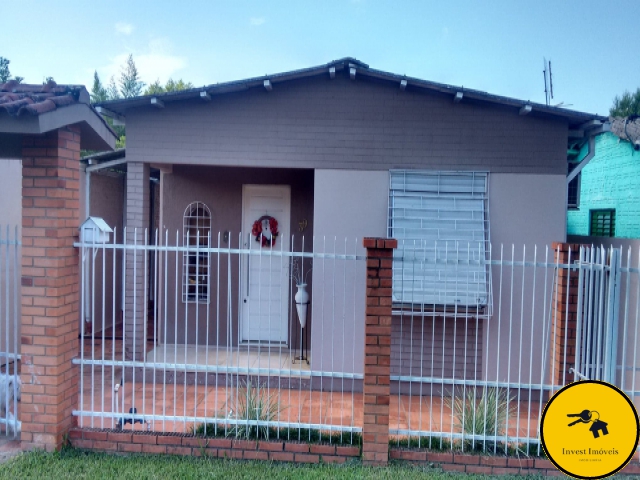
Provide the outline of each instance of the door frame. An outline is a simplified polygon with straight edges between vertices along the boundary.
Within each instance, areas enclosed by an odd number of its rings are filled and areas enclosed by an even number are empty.
[[[291,186],[286,184],[242,184],[242,206],[241,233],[242,243],[241,248],[245,249],[249,248],[250,243],[250,226],[248,232],[244,232],[247,219],[248,197],[251,193],[255,193],[273,191],[283,191],[286,203],[284,216],[287,220],[287,225],[288,229],[286,231],[280,230],[278,238],[282,243],[276,245],[276,249],[281,248],[285,251],[290,250],[291,212]],[[247,345],[263,343],[273,343],[285,345],[289,345],[290,301],[290,290],[287,286],[286,293],[286,306],[282,320],[281,329],[284,332],[282,341],[268,341],[254,340],[247,338],[244,332],[244,321],[245,309],[248,308],[243,300],[246,296],[248,278],[247,274],[249,266],[247,264],[249,255],[243,255],[241,263],[240,285],[241,289],[239,297],[239,308],[238,343],[241,345]],[[285,263],[287,270],[289,267],[289,260],[287,256]]]

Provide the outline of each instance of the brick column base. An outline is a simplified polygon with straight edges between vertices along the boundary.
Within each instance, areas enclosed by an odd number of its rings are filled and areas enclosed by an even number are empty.
[[[364,238],[363,245],[367,250],[365,342],[365,361],[363,389],[364,415],[362,456],[364,464],[384,465],[388,463],[389,441],[390,366],[392,307],[392,263],[393,249],[397,248],[397,241],[389,239]]]
[[[579,272],[559,267],[556,278],[555,291],[552,299],[551,338],[550,348],[551,372],[551,379],[552,385],[562,386],[573,381],[573,375],[567,371],[575,365],[577,316],[578,284]],[[573,262],[579,258],[580,245],[556,242],[552,245],[554,249],[554,262],[558,265],[566,265]]]
[[[73,244],[77,238],[79,222],[79,179],[80,133],[78,127],[65,127],[42,135],[24,136],[22,152],[23,176],[22,200],[21,355],[21,378],[23,383],[20,411],[22,426],[21,440],[24,449],[40,448],[50,450],[60,448],[65,436],[74,423],[71,411],[77,406],[78,382],[78,370],[71,361],[78,351],[79,309],[79,255]]]

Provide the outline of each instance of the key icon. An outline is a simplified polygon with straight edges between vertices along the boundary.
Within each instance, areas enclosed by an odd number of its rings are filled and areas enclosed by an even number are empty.
[[[579,417],[578,419],[569,424],[568,425],[568,426],[572,426],[577,424],[578,423],[589,423],[591,420],[592,416],[591,411],[587,410],[583,410],[582,412],[575,414],[567,414],[567,417]]]

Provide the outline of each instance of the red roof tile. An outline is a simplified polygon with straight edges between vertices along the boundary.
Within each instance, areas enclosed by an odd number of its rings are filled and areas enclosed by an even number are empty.
[[[66,85],[58,85],[53,81],[40,85],[20,84],[13,80],[0,85],[0,112],[5,111],[12,116],[29,115],[37,115],[51,111],[58,108],[78,103],[89,103],[89,95],[84,86]]]

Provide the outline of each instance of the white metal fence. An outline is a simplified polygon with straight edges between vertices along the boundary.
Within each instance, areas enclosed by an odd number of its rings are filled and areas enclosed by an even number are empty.
[[[361,429],[361,387],[363,370],[365,265],[361,243],[323,239],[277,238],[274,246],[265,246],[250,235],[203,237],[197,232],[185,246],[182,235],[156,234],[150,243],[146,232],[125,232],[121,237],[117,231],[108,243],[80,243],[82,285],[81,304],[84,334],[76,364],[80,365],[80,400],[75,414],[83,427],[148,429],[158,431],[259,438],[320,439],[331,442],[357,443]],[[309,299],[298,293],[299,284],[305,284]],[[120,296],[117,284],[125,285]]]
[[[16,437],[20,434],[20,425],[18,413],[19,401],[21,397],[21,385],[19,373],[20,347],[20,259],[20,241],[17,227],[0,226],[0,433]]]
[[[549,248],[511,248],[489,249],[490,293],[493,297],[493,312],[480,302],[475,305],[405,305],[394,311],[395,328],[393,340],[391,381],[398,392],[389,432],[398,444],[405,442],[424,448],[476,450],[510,454],[521,452],[540,455],[539,420],[547,399],[565,384],[585,378],[603,380],[616,384],[639,406],[640,396],[636,383],[638,374],[639,280],[638,257],[630,250],[585,247],[562,254]],[[469,256],[450,253],[444,261],[452,268],[468,271]],[[464,290],[474,283],[459,283],[451,288]],[[420,269],[439,269],[437,260],[431,265],[421,265]],[[632,254],[636,257],[636,266],[631,264]],[[404,261],[411,263],[414,259],[405,256]]]
[[[166,232],[148,242],[147,232],[125,232],[121,239],[116,232],[109,243],[81,243],[83,340],[79,357],[74,360],[81,372],[80,403],[74,413],[84,427],[146,429],[219,435],[357,442],[362,429],[362,385],[364,366],[365,253],[357,240],[278,238],[275,246],[263,246],[252,237],[219,235],[185,246],[179,233],[172,237]],[[637,388],[640,252],[587,248],[563,253],[547,247],[489,247],[486,257],[447,247],[445,255],[423,255],[426,250],[440,251],[437,246],[413,244],[394,259],[393,299],[392,321],[390,431],[392,443],[432,448],[539,454],[539,418],[548,398],[566,383],[584,378],[601,379],[615,383],[638,404],[640,392]],[[446,298],[464,298],[464,303],[443,304],[409,300],[417,284],[425,285],[422,273],[446,292]],[[309,300],[297,291],[297,284],[305,284]]]

